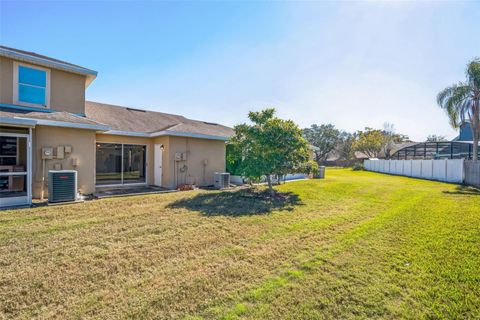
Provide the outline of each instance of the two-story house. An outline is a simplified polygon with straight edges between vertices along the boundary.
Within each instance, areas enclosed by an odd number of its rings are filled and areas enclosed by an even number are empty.
[[[225,171],[225,142],[232,134],[232,130],[225,126],[208,122],[191,120],[182,116],[86,101],[85,90],[97,78],[97,72],[83,67],[34,53],[0,46],[0,207],[29,204],[33,198],[47,197],[48,170],[77,170],[78,189],[81,194],[92,194],[99,188],[120,186],[129,187],[151,185],[174,188],[181,184],[212,185],[214,172]]]

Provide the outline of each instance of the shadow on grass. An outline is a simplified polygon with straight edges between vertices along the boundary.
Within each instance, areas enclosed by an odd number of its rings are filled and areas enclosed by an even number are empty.
[[[480,189],[468,186],[462,185],[460,185],[456,187],[454,191],[442,191],[447,194],[467,195],[476,195],[480,196]]]
[[[242,190],[226,191],[215,193],[205,193],[199,194],[191,198],[181,199],[174,202],[167,207],[172,208],[182,208],[199,212],[206,216],[240,216],[266,214],[275,210],[283,210],[292,211],[295,206],[302,204],[297,194],[291,193],[276,193],[274,197],[269,196],[267,191],[252,189],[240,189]]]

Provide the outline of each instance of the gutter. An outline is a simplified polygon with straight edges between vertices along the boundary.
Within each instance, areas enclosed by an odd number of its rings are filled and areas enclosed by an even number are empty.
[[[110,127],[103,125],[98,125],[81,123],[77,123],[61,121],[50,120],[42,119],[24,118],[20,117],[16,117],[12,119],[15,120],[27,120],[33,122],[37,125],[52,126],[58,127],[62,127],[78,129],[84,129],[100,131],[106,131],[110,130]]]
[[[28,111],[37,112],[49,113],[62,112],[60,111],[51,109],[35,107],[28,107],[16,105],[6,104],[0,103],[0,108],[8,108],[16,110]],[[85,114],[75,113],[70,113],[70,114],[81,117],[85,118]]]
[[[0,124],[5,125],[12,125],[26,127],[35,127],[35,126],[37,123],[38,122],[32,119],[16,118],[14,118],[0,117]]]
[[[150,133],[136,132],[126,131],[110,130],[103,133],[103,134],[114,135],[130,136],[139,137],[151,138],[163,136],[172,136],[185,137],[214,140],[228,141],[230,137],[211,135],[201,134],[195,133],[185,132],[166,130]]]
[[[187,137],[203,139],[217,140],[228,141],[230,137],[211,135],[194,133],[186,132],[165,130],[157,132],[151,134],[152,137],[163,136],[170,136]]]

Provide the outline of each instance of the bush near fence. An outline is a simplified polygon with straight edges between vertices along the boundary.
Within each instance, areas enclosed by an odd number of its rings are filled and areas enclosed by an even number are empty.
[[[443,159],[441,160],[365,160],[364,164],[365,170],[384,173],[411,177],[425,179],[454,183],[464,183],[478,186],[480,183],[478,179],[479,169],[478,163],[470,165],[470,162],[463,159]]]

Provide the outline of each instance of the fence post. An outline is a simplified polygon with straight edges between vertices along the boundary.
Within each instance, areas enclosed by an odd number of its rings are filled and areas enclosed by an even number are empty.
[[[432,158],[430,161],[432,162],[432,180],[436,180],[434,179],[433,178],[433,173],[435,172],[433,168],[435,165],[435,161],[434,163]]]
[[[444,181],[447,181],[448,177],[448,159],[445,159],[445,171],[444,169],[445,174]]]

